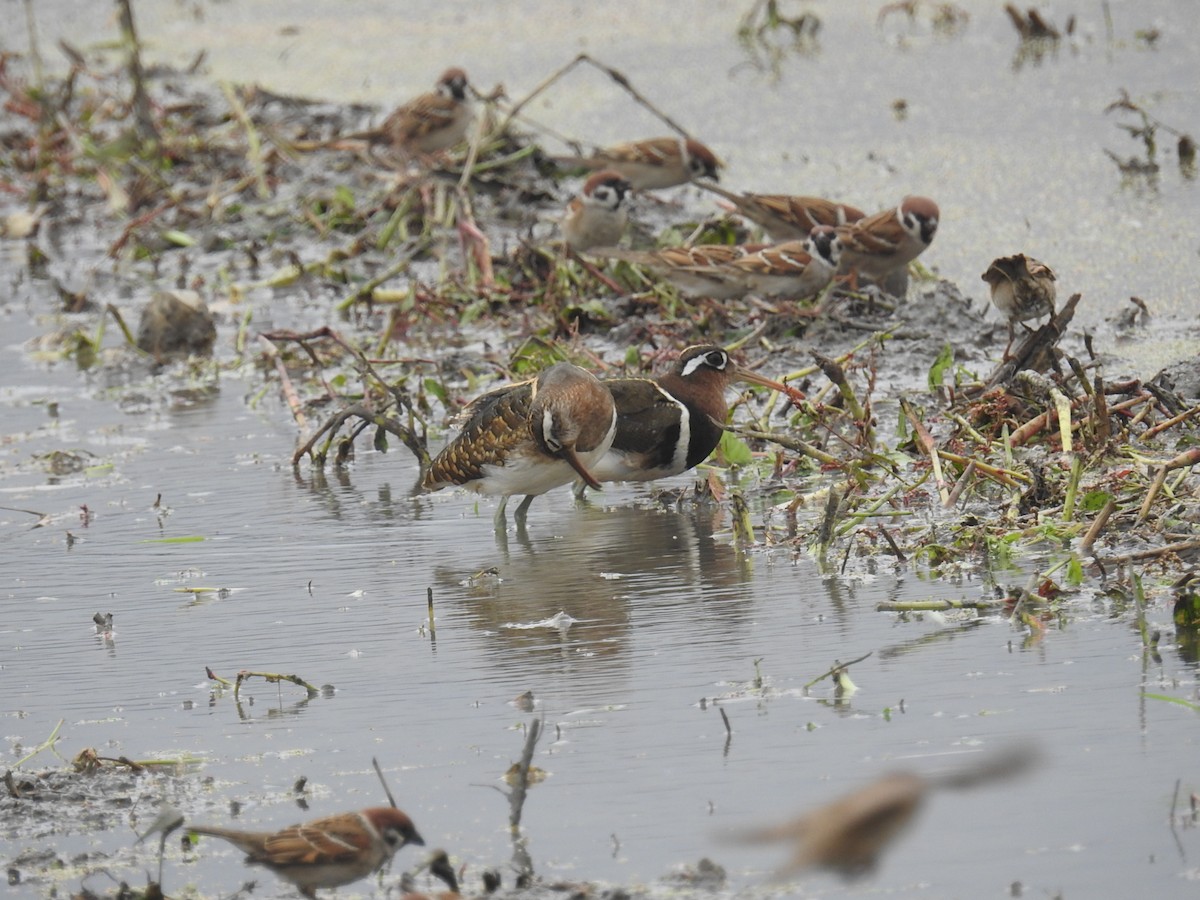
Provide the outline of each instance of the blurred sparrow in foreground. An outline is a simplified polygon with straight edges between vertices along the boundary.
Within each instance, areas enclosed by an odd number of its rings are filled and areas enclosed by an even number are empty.
[[[781,877],[788,877],[808,867],[820,867],[832,870],[848,878],[864,875],[873,869],[890,843],[909,823],[933,788],[964,789],[1020,774],[1031,766],[1038,754],[1029,745],[1018,745],[991,755],[958,772],[928,777],[909,772],[898,772],[886,775],[873,782],[789,823],[741,834],[738,838],[747,842],[787,841],[794,845],[791,860],[777,873]]]
[[[691,247],[666,248],[656,251],[618,251],[600,250],[598,254],[640,264],[688,296],[722,300],[738,298],[753,293],[760,296],[800,299],[816,294],[831,281],[837,269],[841,245],[834,229],[822,225],[807,239],[772,245],[698,245]]]
[[[818,197],[775,194],[736,193],[707,182],[698,182],[699,186],[728,200],[734,210],[759,225],[776,241],[803,239],[808,236],[813,228],[821,225],[838,226],[858,221],[866,216],[863,211],[855,207]]]
[[[992,302],[1008,322],[1009,340],[1004,352],[1004,359],[1008,359],[1014,336],[1014,327],[1016,323],[1054,314],[1056,294],[1055,275],[1047,265],[1022,253],[995,259],[981,277],[990,287]]]
[[[275,833],[243,831],[211,826],[187,826],[191,833],[217,837],[227,841],[247,854],[246,863],[270,868],[281,878],[295,885],[304,897],[315,898],[317,888],[335,888],[361,879],[380,869],[405,844],[423,845],[424,841],[407,815],[393,807],[378,807],[336,815],[289,827]]]
[[[463,141],[474,118],[474,106],[468,94],[470,87],[466,73],[460,68],[450,68],[444,72],[438,81],[435,91],[420,95],[394,110],[379,127],[366,134],[374,143],[384,144],[409,155],[429,155],[452,147]]]
[[[673,187],[700,178],[718,179],[718,171],[722,165],[713,152],[698,140],[673,137],[664,137],[620,144],[598,150],[590,157],[568,156],[554,157],[555,162],[565,166],[580,166],[595,170],[609,169],[618,173],[628,181],[633,190],[651,190]]]
[[[934,201],[926,197],[908,196],[898,206],[852,223],[837,227],[837,232],[842,244],[841,271],[882,284],[890,274],[904,268],[930,245],[937,231],[939,220],[939,209]]]
[[[621,238],[628,222],[626,195],[630,188],[629,183],[617,171],[603,170],[592,175],[586,180],[579,195],[572,198],[561,221],[561,230],[566,245],[576,251],[584,251],[594,247],[615,246]]]

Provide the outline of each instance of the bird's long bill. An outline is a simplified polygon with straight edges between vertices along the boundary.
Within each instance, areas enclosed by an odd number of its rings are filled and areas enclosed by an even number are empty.
[[[576,453],[573,446],[564,446],[561,451],[561,455],[568,463],[580,476],[586,484],[596,490],[601,490],[601,485],[589,471]]]
[[[766,387],[784,394],[792,400],[798,402],[806,400],[804,393],[797,389],[780,382],[773,380],[747,369],[737,366],[733,371],[734,375],[740,380]]]

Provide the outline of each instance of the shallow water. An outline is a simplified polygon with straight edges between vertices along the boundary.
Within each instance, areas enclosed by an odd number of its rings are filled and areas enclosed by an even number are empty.
[[[962,795],[938,795],[873,880],[846,885],[818,874],[800,883],[815,895],[1002,896],[1019,880],[1028,896],[1194,896],[1197,830],[1173,834],[1168,817],[1177,779],[1184,797],[1196,789],[1196,714],[1141,694],[1196,695],[1195,666],[1171,646],[1168,596],[1149,574],[1151,626],[1165,630],[1162,662],[1146,659],[1139,635],[1099,597],[1076,600],[1070,615],[1035,637],[995,616],[967,625],[874,612],[879,600],[991,596],[992,581],[936,579],[886,558],[820,565],[803,550],[735,550],[720,507],[660,504],[646,488],[611,487],[579,509],[564,490],[535,501],[526,533],[493,534],[491,502],[455,492],[413,497],[417,466],[405,450],[374,454],[362,440],[352,468],[323,475],[289,465],[298,430],[275,392],[249,371],[181,391],[151,379],[131,395],[118,374],[91,375],[28,358],[23,342],[58,323],[39,316],[56,304],[45,285],[22,285],[0,301],[5,328],[0,349],[0,505],[49,514],[50,519],[0,509],[0,678],[6,759],[15,761],[65,719],[61,752],[96,746],[104,755],[202,757],[189,814],[224,822],[235,799],[245,827],[269,827],[383,800],[369,760],[375,755],[428,841],[481,868],[509,858],[501,774],[520,757],[524,724],[542,714],[548,727],[534,762],[550,775],[530,792],[523,823],[538,874],[635,884],[708,854],[730,869],[732,888],[760,886],[786,851],[736,847],[720,840],[722,830],[795,816],[896,766],[938,772],[1017,739],[1034,739],[1044,757],[1028,778]],[[1090,302],[1080,321],[1096,325],[1134,294],[1188,316],[1198,266],[1189,222],[1197,188],[1165,165],[1160,192],[1123,191],[1101,145],[1130,152],[1101,111],[1119,85],[1156,98],[1162,118],[1197,128],[1196,27],[1176,3],[1112,4],[1121,34],[1162,18],[1162,49],[1105,48],[1102,37],[1037,69],[1009,70],[1015,37],[992,4],[969,4],[976,18],[960,40],[873,30],[875,4],[823,4],[822,55],[786,60],[778,82],[741,64],[728,5],[709,6],[664,36],[653,4],[636,24],[619,27],[611,8],[573,4],[570,20],[537,30],[511,10],[464,34],[450,27],[480,7],[446,5],[430,18],[355,32],[356,62],[346,62],[343,32],[367,6],[324,20],[319,4],[297,34],[257,4],[258,30],[227,25],[246,10],[225,4],[146,6],[145,35],[184,54],[208,45],[215,76],[263,79],[279,89],[382,102],[422,87],[448,56],[467,57],[483,85],[504,79],[514,97],[582,47],[621,67],[730,158],[729,185],[767,189],[785,158],[800,174],[785,186],[882,202],[913,189],[937,193],[947,219],[928,261],[971,293],[991,256],[1033,246]],[[625,137],[626,105],[592,74],[539,114],[600,142]],[[231,849],[206,841],[193,861],[169,860],[165,884],[227,895],[248,876]],[[240,705],[205,679],[205,665],[231,679],[239,669],[293,673],[336,691],[309,701],[297,686],[248,682]],[[131,832],[17,838],[1,847],[6,861],[26,846],[128,853]],[[859,693],[835,703],[828,680],[802,688],[834,663],[874,652],[851,671]],[[56,449],[87,450],[96,469],[51,476],[33,455]],[[132,813],[143,828],[167,779],[152,776]],[[1144,342],[1127,353],[1152,371],[1165,361],[1160,345]],[[112,610],[117,634],[110,647],[93,633],[91,615]],[[658,79],[639,69],[650,47],[673,63]],[[77,39],[95,5],[63,4]],[[308,812],[295,808],[289,788],[301,775],[309,778]],[[311,314],[283,301],[268,311],[285,325]],[[895,95],[909,98],[911,118],[897,124],[888,109]],[[436,637],[426,627],[426,590],[434,588]],[[515,32],[530,43],[516,64],[507,48]],[[44,896],[45,886],[21,885],[3,896]],[[511,703],[526,690],[537,699],[532,714]],[[1001,571],[995,581],[1023,585],[1025,571]],[[1091,4],[1077,10],[1096,35],[1098,15]],[[149,853],[128,869],[132,881],[151,866]],[[261,896],[277,895],[279,883],[262,873]],[[361,70],[361,59],[400,62]]]
[[[1197,746],[1194,713],[1140,697],[1141,690],[1185,692],[1195,673],[1168,648],[1161,664],[1143,663],[1138,635],[1097,600],[1036,640],[993,616],[973,626],[896,619],[873,608],[880,599],[988,596],[986,583],[927,580],[888,561],[853,563],[849,578],[821,574],[813,558],[784,549],[746,554],[731,547],[720,507],[663,508],[642,489],[613,487],[581,509],[561,490],[534,503],[525,537],[493,535],[491,503],[458,493],[410,497],[417,468],[408,453],[361,453],[351,471],[323,478],[289,468],[293,427],[272,400],[251,411],[244,400],[254,387],[226,377],[206,404],[137,415],[116,415],[105,401],[77,397],[78,375],[64,368],[36,373],[40,396],[59,399],[61,443],[119,461],[114,475],[5,479],[3,505],[53,512],[62,519],[44,529],[9,511],[1,518],[6,608],[2,661],[7,706],[6,741],[32,747],[64,717],[63,752],[91,746],[113,757],[198,756],[215,784],[201,793],[196,818],[224,819],[230,799],[245,802],[240,822],[265,826],[381,800],[369,757],[379,756],[396,793],[428,839],[479,865],[507,860],[507,803],[492,787],[520,751],[527,714],[510,702],[531,690],[548,729],[535,761],[550,777],[531,791],[524,822],[535,864],[542,875],[638,883],[708,854],[730,868],[735,886],[756,885],[785,854],[722,844],[722,829],[784,819],[897,766],[941,772],[975,752],[1032,736],[1045,758],[1029,777],[998,788],[937,797],[874,882],[846,887],[817,875],[805,884],[822,893],[857,895],[880,888],[927,896],[997,895],[1018,879],[1033,893],[1184,896],[1197,833],[1181,834],[1182,857],[1166,821],[1176,778],[1190,790]],[[193,864],[169,863],[168,885],[193,880],[209,895],[235,889],[245,876],[231,853],[209,841]],[[307,701],[299,687],[248,682],[241,707],[205,680],[205,665],[230,678],[240,669],[298,674],[337,693]],[[801,687],[834,663],[874,652],[851,672],[860,692],[835,703],[827,680],[806,695]],[[130,836],[113,833],[54,841],[56,848],[124,849]],[[91,613],[112,610],[117,634],[111,647],[92,633]],[[288,789],[308,776],[310,813],[293,808]],[[38,408],[26,406],[6,388],[5,407],[35,420]],[[426,588],[435,589],[436,637],[426,630]],[[143,827],[152,816],[155,787],[133,812]],[[225,596],[180,594],[180,587],[225,588]],[[721,699],[734,731],[729,740],[713,703]],[[86,528],[73,519],[83,503],[93,512]],[[1168,627],[1167,610],[1154,609],[1155,625]]]

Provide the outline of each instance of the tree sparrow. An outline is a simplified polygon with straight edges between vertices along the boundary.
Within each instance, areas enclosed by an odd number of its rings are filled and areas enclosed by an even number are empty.
[[[1054,314],[1056,297],[1055,274],[1046,264],[1021,254],[995,259],[981,277],[990,287],[992,302],[1008,322],[1009,340],[1005,350],[1006,360],[1014,338],[1014,327],[1016,323]]]
[[[711,150],[700,142],[689,138],[663,137],[620,144],[598,150],[590,157],[556,157],[555,161],[568,166],[581,166],[596,170],[606,169],[616,171],[629,182],[633,190],[651,190],[673,187],[701,178],[718,179],[718,171],[723,165]]]
[[[275,833],[243,831],[211,826],[188,826],[191,833],[214,836],[227,841],[248,855],[245,862],[270,868],[281,878],[295,885],[304,897],[315,898],[317,888],[333,888],[359,880],[378,870],[402,847],[408,844],[423,845],[424,841],[407,815],[392,807],[376,807],[332,816],[289,827]]]
[[[751,292],[766,297],[780,297],[799,300],[815,295],[830,283],[837,271],[841,254],[841,242],[834,228],[825,224],[812,229],[811,236],[803,240],[794,240],[770,246],[730,261],[728,267],[743,277]]]
[[[656,276],[674,285],[680,292],[689,297],[725,300],[743,296],[749,289],[742,278],[727,268],[731,261],[750,252],[762,249],[762,245],[703,244],[690,247],[669,247],[654,251],[638,251],[607,248],[598,249],[597,255],[618,259],[644,266]]]
[[[833,228],[821,225],[808,239],[773,245],[699,245],[692,247],[667,248],[651,252],[625,251],[601,251],[604,255],[641,264],[688,296],[724,300],[738,298],[752,292],[767,297],[785,297],[799,299],[815,294],[831,281],[837,270],[841,244]]]
[[[882,282],[892,273],[905,267],[928,247],[936,234],[939,220],[939,208],[932,199],[916,196],[908,196],[895,208],[886,210],[859,221],[836,227],[842,245],[841,268],[842,273],[850,272],[877,282]]]
[[[866,215],[858,208],[818,197],[775,194],[736,193],[707,182],[698,182],[698,186],[724,197],[737,212],[760,226],[776,241],[802,240],[808,236],[812,229],[820,225],[839,226],[858,221]]]
[[[631,186],[617,171],[603,170],[592,175],[586,180],[579,195],[572,198],[561,221],[561,231],[567,246],[576,251],[584,251],[594,247],[615,246],[622,236],[628,221],[628,212],[625,197]]]
[[[463,141],[474,118],[474,106],[468,94],[470,87],[465,71],[456,67],[445,71],[437,82],[435,91],[421,95],[395,109],[370,136],[374,142],[386,144],[409,155],[426,155],[450,148]]]

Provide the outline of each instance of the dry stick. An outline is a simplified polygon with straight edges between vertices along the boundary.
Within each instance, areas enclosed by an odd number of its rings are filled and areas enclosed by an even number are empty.
[[[1080,553],[1085,556],[1090,555],[1096,540],[1117,508],[1116,502],[1110,498],[1099,512],[1080,543]]]
[[[841,498],[836,488],[829,491],[824,515],[818,530],[817,541],[823,555],[833,540],[833,531],[837,513]]]
[[[1193,448],[1178,455],[1164,464],[1153,480],[1138,514],[1137,523],[1145,521],[1149,514],[1152,503],[1163,486],[1169,472],[1182,467],[1190,467],[1200,463],[1200,448]]]
[[[976,461],[972,459],[967,465],[955,485],[946,498],[945,507],[950,508],[956,505],[976,471],[977,467]]]
[[[568,247],[565,248],[567,256],[580,264],[588,274],[602,283],[619,296],[627,296],[630,292],[600,271],[589,261],[572,249]]]
[[[382,786],[386,796],[392,808],[399,808],[389,787],[376,757],[372,757],[372,764]]]
[[[288,373],[282,358],[277,349],[266,336],[260,333],[257,337],[259,341],[264,347],[264,352],[271,360],[281,380],[281,388],[294,417],[298,425],[303,429],[308,427],[307,417],[304,412],[302,403]]]
[[[1099,443],[1107,443],[1111,435],[1111,426],[1102,376],[1097,373],[1094,383],[1093,399],[1095,407],[1095,417],[1097,421],[1097,428],[1096,433]]]
[[[423,442],[414,432],[390,418],[359,404],[354,404],[339,411],[323,424],[313,436],[294,452],[292,460],[293,466],[297,465],[302,457],[310,453],[320,437],[328,432],[332,438],[349,417],[357,417],[376,427],[381,428],[399,438],[416,458],[422,470],[428,468],[430,460],[429,453]]]
[[[1200,405],[1191,408],[1173,417],[1147,429],[1140,437],[1141,440],[1145,440],[1154,436],[1164,430],[1181,423],[1194,416],[1200,412]]]
[[[357,404],[334,414],[308,442],[293,455],[294,466],[305,453],[310,452],[318,437],[332,427],[336,430],[351,415],[356,415],[394,434],[414,453],[423,469],[429,465],[429,455],[423,439],[410,429],[396,422],[386,419],[366,406]],[[262,336],[270,340],[295,340],[308,351],[316,364],[316,359],[304,342],[315,337],[325,337],[335,342],[351,355],[360,371],[368,373],[388,392],[397,408],[407,411],[410,415],[415,415],[415,410],[410,399],[399,386],[393,386],[380,376],[371,363],[361,351],[347,342],[337,331],[325,326],[303,334],[285,330],[266,333]]]
[[[434,611],[434,596],[432,586],[427,587],[427,610],[429,629],[431,638],[436,637],[436,629]]]
[[[631,84],[628,78],[617,70],[597,60],[586,53],[581,53],[575,58],[545,79],[528,95],[512,107],[498,130],[502,132],[527,104],[580,63],[586,62],[604,72],[631,95],[635,101],[639,103],[673,130],[685,138],[692,137],[689,133],[638,92]]]
[[[943,507],[948,506],[949,492],[943,474],[937,449],[933,438],[906,399],[901,398],[900,403],[902,411],[913,427],[917,437],[917,443],[930,459],[936,483]]]
[[[974,609],[989,610],[1001,605],[999,601],[985,600],[960,600],[947,599],[943,600],[909,601],[880,601],[876,606],[876,611],[896,611],[900,612],[915,611],[943,611],[955,609]]]
[[[130,76],[133,83],[133,103],[136,125],[139,136],[143,143],[160,143],[161,139],[153,119],[150,100],[145,85],[145,79],[140,54],[140,43],[138,38],[130,0],[118,0],[121,37],[128,43]]]
[[[1160,556],[1184,552],[1189,550],[1200,549],[1200,538],[1171,544],[1159,547],[1111,557],[1106,557],[1102,560],[1106,563],[1119,565],[1146,559],[1152,559]]]
[[[871,656],[874,651],[870,651],[865,654],[851,661],[844,663],[835,660],[834,665],[826,672],[803,685],[802,689],[806,690],[822,680],[826,678],[832,677],[854,665],[865,660]]]
[[[309,698],[319,696],[319,690],[297,675],[276,673],[243,671],[238,673],[234,688],[234,697],[238,698],[241,684],[246,680],[252,677],[261,677],[269,683],[277,684],[282,681],[287,681],[302,687],[307,691]]]
[[[965,466],[973,462],[979,474],[992,479],[1008,487],[1019,488],[1018,482],[1030,483],[1032,479],[1024,473],[1002,468],[943,449],[938,449],[938,455],[942,458],[956,464]]]

